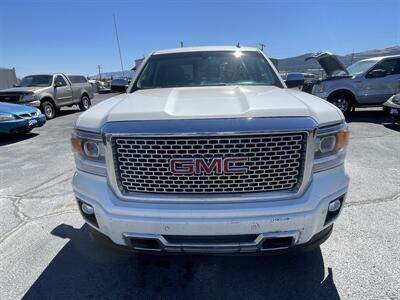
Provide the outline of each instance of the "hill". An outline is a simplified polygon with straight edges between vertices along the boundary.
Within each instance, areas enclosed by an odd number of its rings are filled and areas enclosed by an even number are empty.
[[[320,69],[320,65],[314,60],[305,61],[305,57],[306,58],[311,55],[311,53],[307,53],[298,56],[281,59],[278,59],[278,67],[279,71],[286,72],[306,72],[310,69]],[[380,56],[395,55],[400,55],[400,46],[394,46],[389,48],[381,49],[376,49],[364,51],[363,52],[353,53],[341,56],[339,54],[338,56],[346,66],[350,65],[351,63],[362,59]]]

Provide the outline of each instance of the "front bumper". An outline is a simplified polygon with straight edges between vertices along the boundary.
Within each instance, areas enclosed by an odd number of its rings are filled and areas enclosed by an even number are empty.
[[[96,218],[97,226],[90,225],[107,236],[116,244],[130,246],[130,237],[155,238],[161,238],[173,236],[184,237],[196,237],[211,236],[216,237],[246,235],[266,236],[270,237],[284,235],[294,238],[289,247],[296,247],[308,243],[316,235],[331,226],[335,219],[326,222],[329,202],[344,196],[347,192],[349,179],[344,170],[345,166],[341,165],[332,169],[314,174],[308,189],[300,197],[293,199],[269,199],[264,201],[260,200],[252,202],[230,203],[151,203],[128,201],[120,201],[110,188],[106,178],[79,171],[75,173],[73,180],[73,187],[75,195],[79,200],[93,206]],[[162,247],[162,250],[176,252],[224,252],[223,248],[210,251],[210,247],[186,247],[169,244],[173,247]],[[258,251],[260,247],[233,247],[225,252]]]
[[[389,99],[388,101],[383,104],[383,109],[386,114],[390,116],[394,119],[396,120],[400,120],[400,105],[395,103],[394,103]]]
[[[40,115],[35,117],[22,119],[18,119],[9,121],[0,122],[0,133],[14,133],[27,132],[31,130],[36,127],[40,127],[44,125],[46,122],[46,117],[42,114]]]

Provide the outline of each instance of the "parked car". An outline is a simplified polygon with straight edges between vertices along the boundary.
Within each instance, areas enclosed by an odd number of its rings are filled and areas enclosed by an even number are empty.
[[[93,95],[92,88],[85,76],[79,75],[67,75],[60,73],[54,74],[30,75],[23,78],[18,86],[8,89],[0,90],[0,102],[6,102],[20,104],[28,104],[39,108],[45,115],[48,120],[54,118],[61,107],[68,106],[78,105],[81,110],[84,111],[90,108]]]
[[[304,84],[303,74],[291,74],[283,81],[270,61],[263,52],[256,48],[223,46],[219,47],[189,47],[154,52],[144,60],[134,80],[125,93],[111,98],[81,115],[77,120],[71,139],[77,169],[73,179],[73,188],[81,214],[91,228],[111,238],[113,242],[142,252],[263,253],[296,250],[318,246],[329,237],[345,201],[349,180],[344,168],[348,131],[344,117],[338,108],[319,98],[292,88]]]
[[[4,103],[0,102],[0,133],[4,134],[23,133],[27,133],[31,131],[34,127],[40,127],[44,125],[46,121],[46,117],[42,114],[40,110],[34,107],[25,105],[20,105],[8,103]]]
[[[400,91],[400,87],[399,83],[400,77],[400,55],[370,58],[358,61],[346,68],[342,62],[334,55],[328,52],[321,52],[306,59],[314,59],[318,61],[327,74],[327,78],[320,80],[313,86],[312,93],[317,96],[325,99],[337,106],[343,113],[349,113],[353,107],[372,106],[380,106],[392,96]]]
[[[385,112],[393,118],[396,122],[400,123],[400,93],[395,95],[394,95],[387,101],[383,104],[383,108]]]
[[[117,78],[119,79],[113,79],[111,82],[110,87],[112,91],[121,93],[125,93],[130,83],[130,81],[126,79],[122,78]]]

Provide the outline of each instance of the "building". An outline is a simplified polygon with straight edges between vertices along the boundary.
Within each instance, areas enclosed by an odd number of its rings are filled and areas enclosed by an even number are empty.
[[[4,89],[12,87],[16,84],[18,83],[18,81],[16,75],[15,68],[1,68],[0,66],[0,89]]]

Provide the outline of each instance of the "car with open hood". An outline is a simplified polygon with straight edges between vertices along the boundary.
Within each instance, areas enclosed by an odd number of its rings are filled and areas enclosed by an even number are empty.
[[[354,107],[371,106],[380,106],[392,96],[400,91],[400,55],[391,56],[377,57],[360,60],[347,67],[343,64],[337,56],[329,52],[320,52],[307,58],[307,60],[317,60],[326,73],[326,78],[317,81],[313,87],[312,93],[317,96],[325,99],[337,106],[343,113],[349,113]]]

